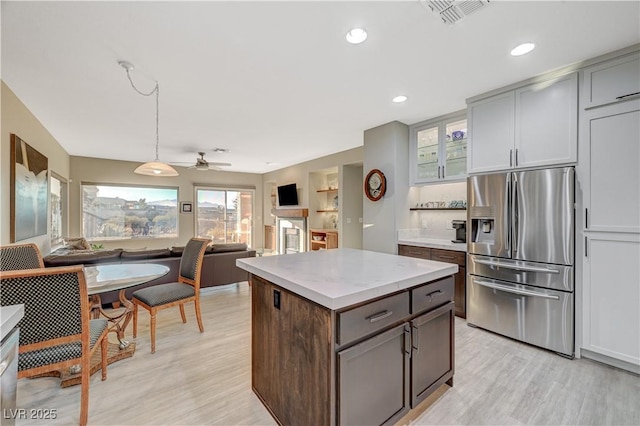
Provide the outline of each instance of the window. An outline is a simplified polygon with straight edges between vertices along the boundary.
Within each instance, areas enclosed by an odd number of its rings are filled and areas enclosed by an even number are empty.
[[[252,243],[252,218],[254,190],[217,189],[207,188],[196,188],[196,236],[210,239],[215,243],[230,243],[234,242],[245,243],[250,247]]]
[[[103,240],[170,238],[176,238],[178,234],[177,216],[178,210],[178,189],[170,187],[156,187],[120,186],[105,184],[86,184],[82,183],[82,215],[83,235],[88,241]]]
[[[63,238],[67,233],[67,181],[52,172],[50,186],[50,206],[51,228],[50,235],[52,247],[63,243]]]

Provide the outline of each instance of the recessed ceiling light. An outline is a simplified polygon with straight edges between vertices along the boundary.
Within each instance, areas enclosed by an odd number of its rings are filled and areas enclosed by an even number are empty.
[[[510,54],[513,56],[519,56],[524,55],[530,52],[535,48],[535,44],[533,43],[524,43],[517,46],[513,49],[511,50]]]
[[[396,103],[400,103],[404,102],[408,99],[407,96],[403,95],[400,95],[393,98],[392,101]]]
[[[367,33],[364,29],[360,28],[354,28],[349,31],[346,36],[347,41],[352,44],[357,44],[361,43],[365,41],[367,37]]]

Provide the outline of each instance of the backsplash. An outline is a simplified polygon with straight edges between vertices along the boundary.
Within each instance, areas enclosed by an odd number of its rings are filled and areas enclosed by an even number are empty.
[[[466,220],[466,210],[430,210],[428,211],[412,211],[410,219],[411,223],[411,230],[401,230],[408,232],[417,232],[421,236],[430,238],[450,240],[455,238],[455,231],[451,226],[451,220]],[[427,185],[420,187],[414,187],[410,193],[412,198],[411,203],[411,207],[430,207],[436,204],[449,206],[452,201],[462,201],[466,204],[467,199],[466,182],[453,183],[437,185]]]

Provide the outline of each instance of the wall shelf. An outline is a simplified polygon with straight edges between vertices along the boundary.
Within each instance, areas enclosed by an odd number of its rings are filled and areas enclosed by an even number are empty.
[[[319,193],[326,192],[336,192],[339,190],[336,188],[332,188],[334,189],[321,189],[315,191]]]
[[[321,210],[316,210],[316,212],[321,213],[338,213],[339,210],[335,209],[319,209]]]

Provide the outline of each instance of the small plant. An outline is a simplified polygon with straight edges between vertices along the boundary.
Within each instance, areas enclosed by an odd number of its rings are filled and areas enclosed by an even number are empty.
[[[104,247],[102,243],[98,244],[91,244],[91,249],[96,250],[101,249],[105,248]]]

